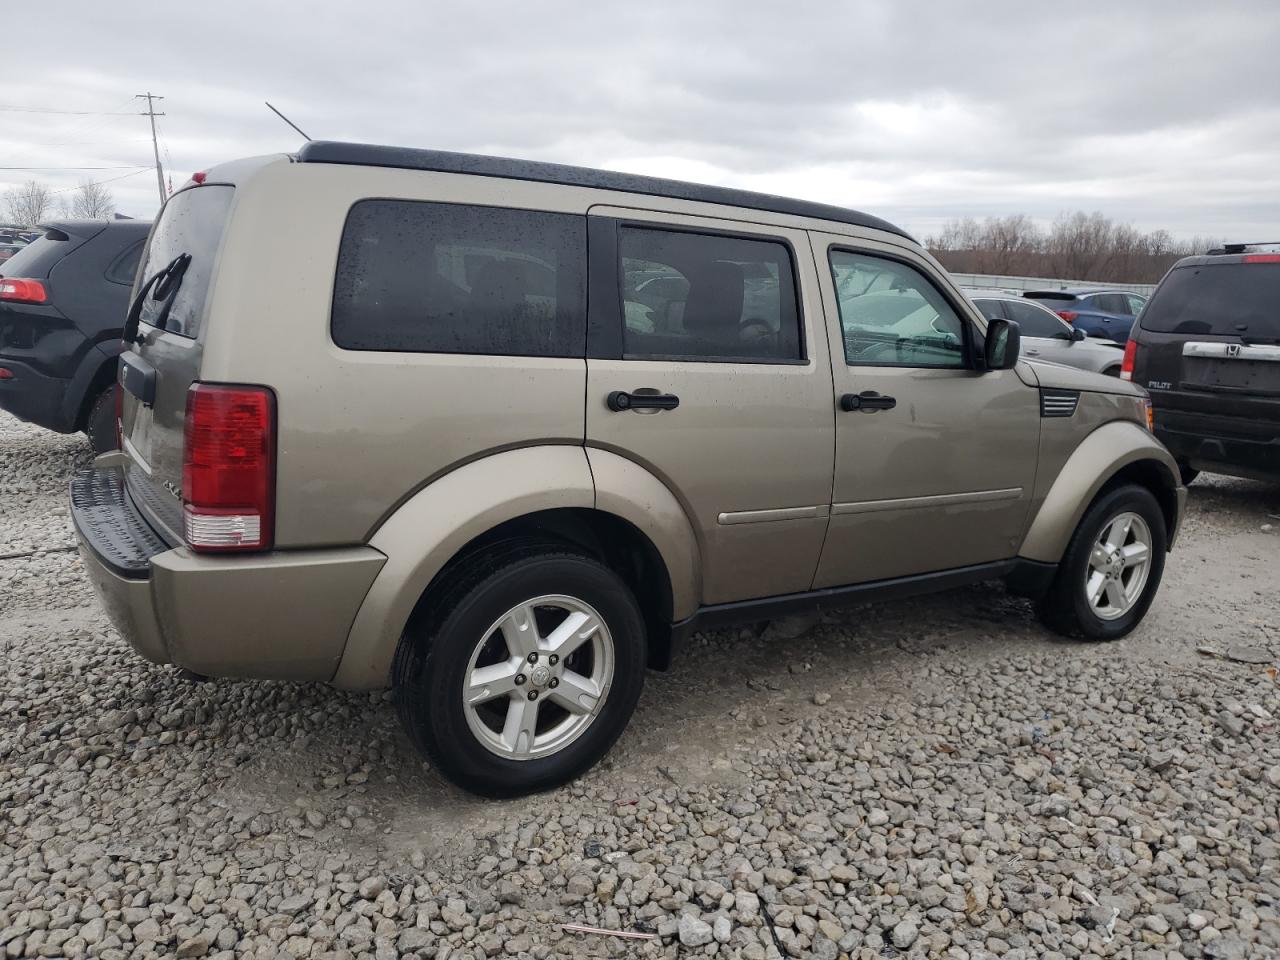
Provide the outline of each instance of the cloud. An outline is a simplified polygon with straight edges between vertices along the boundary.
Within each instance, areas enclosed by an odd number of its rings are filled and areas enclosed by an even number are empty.
[[[1043,220],[1069,209],[1096,209],[1147,229],[1163,227],[1181,235],[1252,236],[1280,231],[1280,57],[1280,8],[1250,2],[1102,4],[833,2],[652,2],[622,6],[560,2],[459,5],[368,0],[357,7],[293,2],[156,6],[132,0],[103,5],[78,1],[23,8],[24,31],[50,39],[55,52],[35,69],[10,73],[0,104],[131,114],[78,116],[0,111],[0,166],[107,166],[151,163],[149,132],[134,93],[161,92],[163,158],[178,185],[192,171],[234,157],[296,149],[300,139],[261,104],[270,99],[311,135],[504,154],[714,182],[864,208],[924,235],[951,216],[1025,212]],[[110,185],[123,211],[150,216],[158,202],[153,176],[142,170]],[[36,176],[63,190],[89,175],[103,180],[122,171],[0,172],[8,184]]]

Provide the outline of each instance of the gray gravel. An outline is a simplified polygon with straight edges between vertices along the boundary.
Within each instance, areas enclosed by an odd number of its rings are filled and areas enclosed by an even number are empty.
[[[813,957],[1280,957],[1280,688],[1268,667],[1195,652],[1247,645],[1280,655],[1279,541],[1260,527],[1280,510],[1280,488],[1212,477],[1195,484],[1182,547],[1173,555],[1156,611],[1131,639],[1102,646],[1055,642],[1037,628],[1025,604],[994,587],[697,638],[670,675],[651,675],[636,722],[606,763],[576,784],[537,798],[493,804],[459,795],[412,756],[384,695],[349,695],[316,685],[189,681],[137,659],[98,612],[74,552],[46,552],[71,543],[63,499],[68,470],[83,457],[80,440],[43,434],[0,415],[0,555],[0,599],[0,952],[5,957],[363,957],[628,956]],[[651,942],[563,933],[563,922],[657,933]]]

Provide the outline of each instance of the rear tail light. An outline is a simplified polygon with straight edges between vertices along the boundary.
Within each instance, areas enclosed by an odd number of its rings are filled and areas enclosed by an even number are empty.
[[[1065,310],[1057,311],[1057,315],[1065,321],[1072,324],[1079,314],[1075,311]]]
[[[114,411],[115,415],[114,422],[116,442],[116,449],[123,449],[122,421],[123,411],[123,389],[120,383],[116,382],[114,386]]]
[[[273,393],[264,388],[195,383],[188,392],[184,436],[183,496],[184,508],[184,538],[191,549],[203,552],[265,550],[273,545],[275,447],[275,417]]]
[[[1134,373],[1138,346],[1137,340],[1129,339],[1125,345],[1120,374],[1120,379],[1132,382]]]
[[[14,374],[8,367],[0,367],[0,380],[10,380],[14,379]]]
[[[48,302],[47,290],[43,282],[33,279],[11,278],[1,278],[0,283],[0,301],[6,301],[38,304]]]

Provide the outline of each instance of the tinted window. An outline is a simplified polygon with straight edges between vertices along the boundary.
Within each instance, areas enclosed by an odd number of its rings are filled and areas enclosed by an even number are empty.
[[[1231,335],[1270,340],[1280,340],[1280,264],[1227,263],[1177,268],[1168,275],[1153,295],[1142,317],[1141,328],[1157,332],[1196,335]]]
[[[1049,313],[1046,309],[1032,303],[1011,301],[1005,304],[1009,317],[1018,323],[1021,335],[1031,337],[1071,339],[1071,329],[1054,314]]]
[[[191,257],[177,290],[173,293],[165,327],[167,331],[191,338],[197,336],[202,319],[215,259],[234,194],[234,188],[224,185],[208,185],[181,190],[166,203],[152,234],[142,276],[147,279],[185,253]],[[148,296],[144,303],[141,318],[144,323],[155,323],[165,304]]]
[[[1129,308],[1127,312],[1135,315],[1139,313],[1146,302],[1145,298],[1135,294],[1125,294],[1124,296]]]
[[[133,283],[141,254],[143,241],[139,240],[127,248],[111,263],[106,272],[106,278],[112,282],[129,285]]]
[[[995,299],[974,298],[974,302],[986,319],[1002,319],[1006,318],[1006,309],[1001,300]]]
[[[914,267],[884,258],[833,250],[829,256],[844,337],[846,361],[851,365],[880,365],[926,367],[965,367],[963,321],[933,284]]]
[[[583,216],[489,207],[408,201],[366,200],[353,205],[345,225],[338,262],[331,326],[334,342],[344,349],[533,356],[583,356],[585,349],[586,228]]]
[[[68,239],[54,239],[43,235],[16,251],[10,258],[0,263],[0,274],[10,277],[47,278],[52,267],[68,253],[80,245],[81,241]],[[56,234],[60,237],[66,237],[66,234]]]
[[[802,359],[796,291],[789,248],[778,242],[652,229],[623,227],[620,232],[624,321],[624,351],[627,356],[720,361],[797,361]]]
[[[1097,304],[1097,308],[1105,312],[1122,315],[1130,313],[1128,302],[1125,296],[1121,294],[1101,294],[1096,297]]]

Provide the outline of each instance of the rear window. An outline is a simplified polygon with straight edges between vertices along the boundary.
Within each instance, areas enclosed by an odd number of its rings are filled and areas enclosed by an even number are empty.
[[[235,190],[229,185],[205,185],[180,191],[166,203],[152,234],[141,274],[144,281],[185,253],[192,257],[173,296],[165,326],[167,331],[192,339],[198,335],[216,257]],[[160,316],[164,303],[147,296],[141,315],[142,321],[151,324]]]
[[[1142,313],[1141,328],[1153,332],[1195,335],[1239,336],[1245,339],[1280,340],[1280,264],[1223,263],[1175,268],[1162,282]]]
[[[337,268],[331,324],[332,340],[344,349],[497,355],[583,357],[586,347],[586,224],[583,216],[513,209],[415,201],[365,200],[353,205],[344,228]]]
[[[52,267],[68,253],[79,245],[82,241],[69,239],[66,234],[56,233],[61,239],[52,239],[44,235],[27,245],[19,248],[10,258],[0,262],[0,274],[9,277],[20,277],[40,279],[47,278]]]

